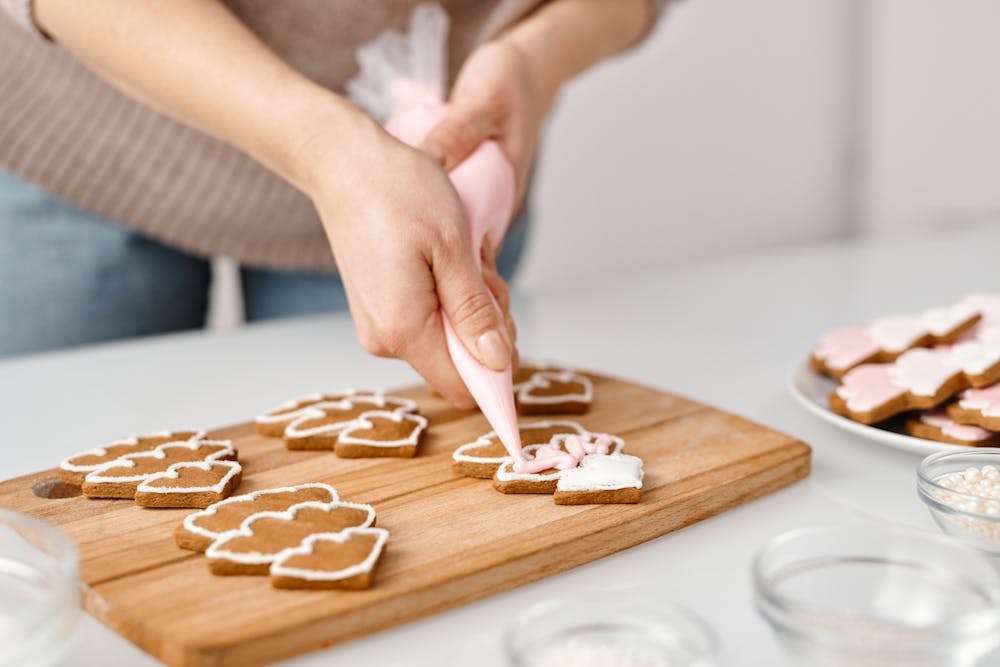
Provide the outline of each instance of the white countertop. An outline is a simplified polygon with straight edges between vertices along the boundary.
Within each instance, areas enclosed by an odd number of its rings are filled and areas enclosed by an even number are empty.
[[[287,666],[350,665],[437,665],[475,662],[481,667],[500,667],[500,631],[515,611],[533,602],[617,583],[640,583],[654,595],[683,603],[709,620],[723,640],[723,664],[749,667],[785,664],[771,633],[753,609],[749,568],[752,554],[765,540],[792,527],[874,520],[914,525],[935,530],[914,492],[916,457],[858,439],[816,419],[797,406],[784,387],[787,373],[805,357],[816,338],[829,327],[862,322],[890,311],[906,312],[956,301],[968,291],[1000,291],[995,249],[1000,248],[1000,228],[913,239],[800,247],[747,258],[640,275],[595,278],[594,284],[515,297],[522,355],[562,361],[688,395],[793,434],[814,447],[813,475],[803,482],[722,515],[610,557],[524,587],[333,648],[282,663]],[[0,402],[6,442],[0,473],[3,479],[50,467],[68,453],[132,433],[185,425],[214,426],[246,420],[265,407],[306,391],[347,386],[395,386],[416,380],[404,364],[371,358],[360,350],[346,315],[253,326],[233,332],[173,335],[0,362]],[[156,665],[156,661],[87,616],[68,665]]]

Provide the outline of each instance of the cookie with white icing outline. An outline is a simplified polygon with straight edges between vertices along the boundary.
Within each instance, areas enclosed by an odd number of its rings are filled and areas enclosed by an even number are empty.
[[[69,483],[81,485],[87,474],[125,455],[150,451],[160,445],[171,442],[185,442],[202,439],[206,432],[196,429],[181,429],[177,430],[166,430],[154,433],[131,436],[127,438],[114,441],[103,446],[82,451],[63,460],[59,467],[60,478]]]
[[[389,534],[384,528],[349,528],[336,533],[317,533],[306,537],[300,545],[286,549],[277,555],[270,567],[270,580],[273,587],[281,589],[345,589],[354,590],[371,588],[374,578],[374,571],[383,553]]]
[[[888,363],[896,360],[901,354],[911,349],[953,343],[977,324],[981,318],[980,312],[969,304],[961,303],[955,306],[927,309],[916,315],[901,315],[882,317],[865,326],[840,328],[826,333],[813,350],[810,359],[811,366],[817,372],[839,380],[851,369],[866,363]]]
[[[416,413],[418,405],[412,400],[389,396],[376,392],[357,392],[333,401],[321,401],[304,408],[299,412],[298,416],[289,422],[283,431],[284,444],[288,449],[297,450],[335,449],[340,433],[351,426],[363,413],[374,411],[386,411],[398,414]]]
[[[453,469],[458,475],[484,479],[492,479],[497,469],[509,456],[494,430],[490,431],[473,441],[459,446],[453,453]],[[586,436],[589,432],[573,420],[544,420],[533,422],[522,422],[519,426],[523,446],[548,444],[554,436],[571,434]]]
[[[863,364],[854,368],[844,375],[835,391],[829,395],[829,405],[834,412],[865,424],[872,424],[909,410],[935,408],[955,394],[970,387],[986,386],[1000,379],[1000,341],[976,341],[930,349],[920,348],[910,349],[890,364]]]
[[[949,417],[945,410],[934,410],[910,416],[906,419],[905,426],[907,433],[912,436],[934,441],[966,446],[995,446],[1000,443],[1000,434],[972,425],[959,424]]]
[[[309,502],[329,503],[339,500],[337,492],[331,485],[320,483],[309,483],[293,486],[260,490],[228,498],[215,503],[201,511],[189,514],[174,532],[175,543],[181,548],[203,552],[225,532],[238,529],[245,519],[254,514],[265,511],[280,512],[300,503]]]
[[[621,452],[625,444],[621,438],[607,434],[588,433],[583,436],[572,434],[562,434],[554,436],[548,443],[524,447],[522,451],[529,461],[548,461],[552,466],[536,470],[524,471],[515,471],[513,460],[508,457],[496,469],[493,481],[494,488],[502,493],[511,494],[552,494],[556,490],[558,480],[569,470],[577,467],[581,459],[587,455],[587,451],[578,451],[576,457],[569,454],[567,444],[574,438],[579,438],[579,442],[591,452],[608,454]]]
[[[177,463],[224,460],[237,460],[237,453],[229,440],[194,440],[186,442],[169,442],[159,445],[150,451],[124,455],[95,469],[86,475],[82,487],[83,494],[91,498],[134,498],[139,484],[153,476],[165,472],[173,465]]]
[[[414,457],[422,436],[428,425],[427,419],[417,414],[378,410],[363,413],[338,434],[334,450],[336,456],[344,458],[397,457]]]
[[[560,505],[636,503],[640,501],[644,473],[642,460],[637,457],[621,453],[591,454],[584,457],[576,468],[564,471],[559,475],[553,497],[555,503]]]
[[[171,465],[166,471],[151,476],[139,483],[135,495],[135,501],[139,506],[154,508],[204,508],[231,495],[242,481],[242,466],[236,461],[214,460],[178,463]]]
[[[959,394],[956,400],[947,406],[947,415],[957,423],[970,425],[993,431],[1000,431],[1000,382],[986,387],[968,389]]]
[[[594,392],[592,382],[586,377],[568,370],[543,370],[534,373],[525,381],[516,386],[515,396],[519,412],[526,415],[560,413],[584,413],[588,411],[593,401]]]
[[[297,504],[282,512],[267,511],[255,513],[246,518],[237,529],[224,532],[205,550],[211,572],[218,575],[267,575],[271,565],[283,550],[299,546],[305,538],[315,533],[333,533],[354,527],[371,527],[376,519],[374,509],[369,505],[338,501],[327,503],[309,501]]]

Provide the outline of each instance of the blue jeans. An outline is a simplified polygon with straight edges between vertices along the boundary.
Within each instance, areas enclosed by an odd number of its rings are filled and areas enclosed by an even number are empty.
[[[211,273],[210,261],[171,248],[68,204],[0,169],[0,357],[37,352],[55,348],[199,328],[205,324]],[[341,279],[335,274],[294,272],[241,268],[245,316],[252,321],[347,309],[347,302]],[[519,261],[526,238],[526,224],[520,219],[507,237],[497,263],[502,275],[509,280]]]

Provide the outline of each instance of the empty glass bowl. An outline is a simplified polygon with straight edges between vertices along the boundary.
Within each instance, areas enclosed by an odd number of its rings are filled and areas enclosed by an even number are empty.
[[[880,526],[799,529],[776,537],[760,550],[752,563],[756,605],[796,664],[818,667],[967,667],[1000,645],[1000,575],[984,554],[942,536]]]
[[[0,667],[47,667],[60,659],[70,645],[79,617],[79,595],[77,587],[78,561],[74,545],[65,535],[49,524],[17,512],[0,509]]]
[[[978,448],[965,451],[945,452],[932,455],[923,460],[918,469],[918,495],[927,506],[934,520],[945,533],[970,542],[980,549],[1000,555],[1000,468],[1000,448]],[[960,490],[956,490],[956,482],[960,476],[963,483]],[[987,469],[987,475],[982,474],[983,469]]]
[[[505,632],[504,643],[508,665],[515,667],[713,667],[718,651],[718,643],[710,627],[692,612],[671,603],[652,599],[637,588],[625,587],[601,590],[534,605],[517,615]]]

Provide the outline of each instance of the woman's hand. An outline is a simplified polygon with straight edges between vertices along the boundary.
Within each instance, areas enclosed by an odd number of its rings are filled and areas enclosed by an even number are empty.
[[[396,140],[370,120],[358,118],[358,125],[350,135],[341,135],[328,158],[318,161],[310,190],[332,246],[346,290],[360,343],[371,354],[404,359],[450,402],[465,408],[474,404],[448,355],[439,308],[443,308],[466,347],[485,365],[497,371],[510,364],[514,355],[514,334],[506,285],[494,269],[492,249],[484,249],[483,273],[472,259],[466,219],[460,200],[441,166],[427,155]],[[499,311],[490,297],[491,291],[500,307]]]

